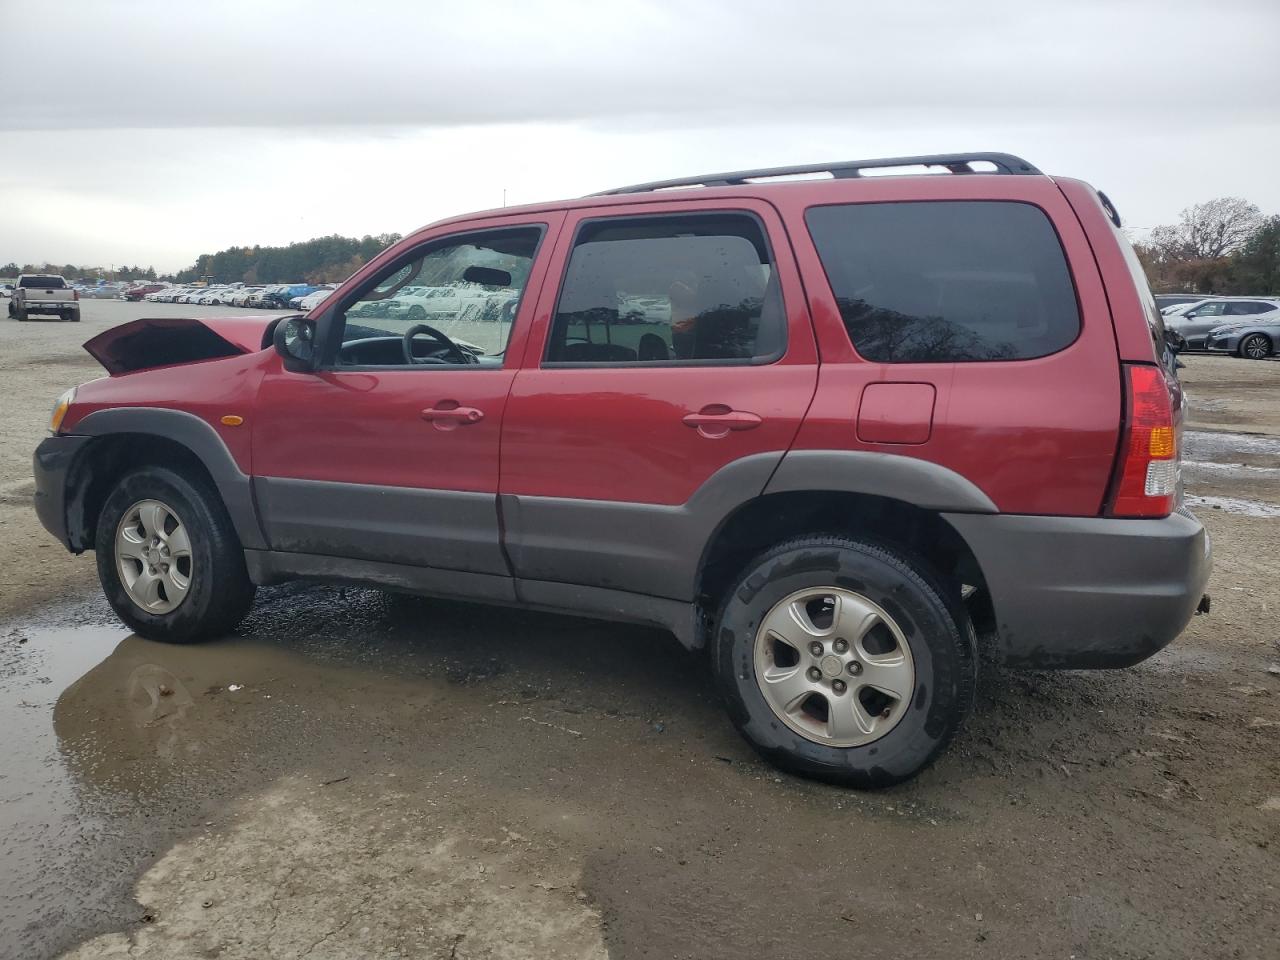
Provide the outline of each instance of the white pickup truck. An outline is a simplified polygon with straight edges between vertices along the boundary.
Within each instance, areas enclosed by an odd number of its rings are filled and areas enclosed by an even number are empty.
[[[78,322],[80,318],[79,292],[73,290],[63,277],[54,275],[26,274],[20,276],[8,305],[9,316],[23,322],[33,315],[50,315]]]

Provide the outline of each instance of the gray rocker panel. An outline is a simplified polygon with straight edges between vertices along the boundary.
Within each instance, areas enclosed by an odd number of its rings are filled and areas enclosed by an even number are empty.
[[[495,494],[258,477],[253,482],[268,541],[273,550],[334,556],[504,576],[511,574],[502,551]]]

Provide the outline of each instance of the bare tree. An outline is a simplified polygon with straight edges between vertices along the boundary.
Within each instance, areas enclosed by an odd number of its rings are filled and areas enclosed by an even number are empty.
[[[1245,243],[1261,226],[1263,218],[1258,207],[1241,198],[1225,197],[1195,205],[1182,211],[1179,224],[1155,227],[1151,235],[1151,245],[1158,249],[1164,258],[1176,261],[1212,261],[1228,255]]]

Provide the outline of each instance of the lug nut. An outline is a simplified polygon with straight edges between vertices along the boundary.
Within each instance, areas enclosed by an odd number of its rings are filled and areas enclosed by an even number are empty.
[[[836,639],[833,645],[833,648],[836,653],[841,654],[845,653],[848,649],[848,645],[847,641],[841,638],[842,639]]]
[[[822,675],[820,670],[816,667],[812,667],[807,670],[807,675],[810,680],[814,682],[820,681]]]
[[[857,661],[851,661],[847,666],[848,673],[853,676],[857,676],[861,674],[863,670],[863,667],[861,663]]]
[[[809,646],[810,653],[816,657],[823,655],[823,647],[820,642],[814,641]]]
[[[837,679],[833,681],[832,687],[835,693],[840,694],[844,693],[846,689],[846,685],[844,681]]]

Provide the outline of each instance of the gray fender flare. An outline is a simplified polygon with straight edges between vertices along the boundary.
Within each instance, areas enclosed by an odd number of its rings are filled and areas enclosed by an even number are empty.
[[[908,456],[868,451],[801,450],[787,453],[765,488],[765,495],[788,492],[827,490],[872,495],[905,502],[924,509],[960,513],[999,513],[998,508],[984,492],[969,480],[950,469],[929,461]]]
[[[245,549],[263,549],[267,547],[257,516],[250,477],[241,471],[222,439],[209,423],[192,414],[172,409],[138,407],[121,407],[92,412],[74,427],[74,434],[95,437],[102,437],[126,433],[159,436],[177,443],[191,451],[208,470],[226,507],[242,545]]]

